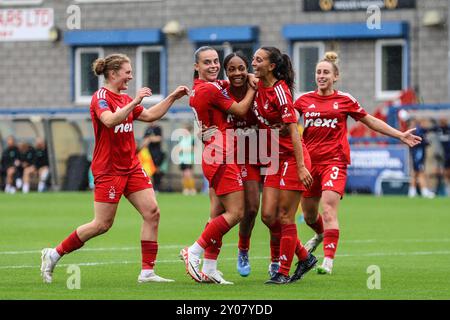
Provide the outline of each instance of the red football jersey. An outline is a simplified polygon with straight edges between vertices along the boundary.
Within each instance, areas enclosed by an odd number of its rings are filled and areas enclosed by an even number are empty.
[[[356,99],[349,94],[335,90],[334,93],[328,96],[320,96],[316,91],[305,93],[296,100],[295,107],[303,116],[304,120],[304,127],[303,138],[311,157],[312,164],[350,164],[350,149],[347,137],[347,118],[350,116],[357,121],[366,116],[367,112],[362,108]]]
[[[245,116],[243,118],[233,115],[233,120],[235,128],[250,128],[258,125],[258,121],[254,113],[250,108],[249,110]],[[224,89],[227,95],[233,99],[234,101],[239,102],[243,100],[242,98],[240,99],[233,95],[231,91],[229,85],[228,87]]]
[[[237,138],[237,146],[238,151],[236,154],[236,162],[239,164],[245,164],[243,163],[252,164],[258,164],[258,133],[256,129],[258,128],[258,121],[252,109],[250,108],[245,116],[241,117],[233,115],[233,120],[235,131]],[[232,93],[229,87],[225,89],[227,94],[236,102],[239,102],[243,99],[236,98]],[[241,145],[242,141],[246,142]],[[246,159],[241,159],[244,157]]]
[[[209,161],[217,163],[225,163],[226,152],[226,129],[234,129],[234,118],[228,111],[234,101],[228,94],[226,88],[228,84],[224,81],[218,81],[210,82],[195,78],[190,97],[190,104],[200,128],[204,126],[209,127],[215,125],[222,134],[222,142],[216,141],[215,137],[211,138],[210,141],[205,142],[205,147],[207,147],[211,144],[215,144],[210,147],[220,153],[221,155],[212,154],[215,160],[222,159],[219,161],[212,161],[210,158]],[[234,150],[232,149],[227,151],[234,154]],[[228,155],[232,157],[234,155]]]
[[[259,123],[259,127],[263,129],[270,129],[271,125],[283,123],[297,123],[297,119],[294,108],[290,91],[286,83],[282,80],[280,80],[272,87],[264,87],[262,81],[258,81],[258,89],[252,109]],[[293,154],[293,147],[291,137],[289,136],[280,136],[278,141],[280,154]],[[268,148],[270,148],[270,134],[267,139],[268,143]]]
[[[112,175],[125,175],[131,172],[140,164],[136,154],[136,148],[133,130],[133,120],[139,117],[143,110],[141,105],[137,106],[122,123],[112,128],[107,128],[100,120],[100,116],[103,112],[108,110],[114,112],[130,103],[133,99],[129,96],[125,94],[116,94],[103,87],[93,94],[91,102],[90,110],[95,136],[95,145],[92,163],[92,171],[94,176],[105,174]]]

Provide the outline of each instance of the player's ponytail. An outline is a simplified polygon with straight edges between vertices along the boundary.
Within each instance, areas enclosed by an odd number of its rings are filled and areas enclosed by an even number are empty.
[[[111,54],[104,58],[100,58],[96,59],[92,65],[92,69],[95,75],[98,76],[104,75],[105,79],[108,79],[109,75],[111,71],[117,71],[121,68],[123,63],[130,63],[129,57],[124,54],[120,54],[116,53],[117,54]]]
[[[99,58],[95,60],[92,67],[93,71],[96,76],[99,76],[103,74],[105,69],[105,59],[101,58]]]
[[[290,57],[286,54],[281,53],[279,49],[275,47],[262,47],[261,49],[266,51],[269,55],[269,61],[275,64],[275,68],[272,72],[275,78],[279,80],[284,80],[293,95],[295,79],[295,75]]]

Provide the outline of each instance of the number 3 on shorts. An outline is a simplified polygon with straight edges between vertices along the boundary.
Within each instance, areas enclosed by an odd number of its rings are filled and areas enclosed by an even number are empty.
[[[332,167],[332,169],[333,173],[330,174],[330,178],[334,180],[336,180],[338,178],[339,168],[337,167]]]

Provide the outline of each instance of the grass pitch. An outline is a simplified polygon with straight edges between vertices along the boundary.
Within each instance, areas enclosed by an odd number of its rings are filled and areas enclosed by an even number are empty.
[[[192,244],[200,234],[208,217],[209,205],[207,196],[202,195],[187,197],[177,194],[158,194],[161,211],[157,273],[164,277],[172,278],[176,282],[161,284],[155,283],[137,284],[137,277],[140,270],[140,234],[141,218],[134,208],[122,198],[113,228],[107,233],[86,243],[82,249],[64,257],[56,268],[52,285],[43,284],[39,274],[40,250],[44,247],[55,246],[78,226],[91,220],[93,215],[93,195],[89,193],[60,193],[7,195],[2,193],[0,197],[0,299],[157,299],[178,300],[203,299],[207,300],[300,299],[450,299],[450,198],[429,199],[397,197],[346,196],[340,205],[339,214],[341,233],[333,275],[319,275],[312,271],[296,284],[281,286],[269,286],[262,284],[268,279],[267,270],[269,259],[268,231],[258,218],[251,241],[250,260],[253,269],[249,277],[243,278],[236,272],[237,228],[233,229],[225,236],[218,266],[227,280],[235,282],[233,286],[197,284],[186,275],[183,264],[178,257],[179,250],[184,246]],[[69,265],[77,265],[81,273],[80,289],[68,289],[72,273],[67,273]],[[304,243],[314,234],[304,223],[299,222],[299,235]],[[380,270],[380,289],[369,289],[374,282],[373,268]],[[322,247],[315,253],[322,258]]]

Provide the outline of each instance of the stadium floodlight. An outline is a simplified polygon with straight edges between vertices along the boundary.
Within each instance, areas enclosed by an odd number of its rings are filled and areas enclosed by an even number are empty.
[[[429,10],[425,12],[425,13],[422,20],[422,25],[428,27],[434,27],[444,25],[445,21],[443,16],[441,12],[437,10]]]
[[[167,22],[163,28],[162,30],[165,35],[172,36],[179,36],[183,35],[185,30],[184,29],[177,20],[172,20],[168,22]]]

